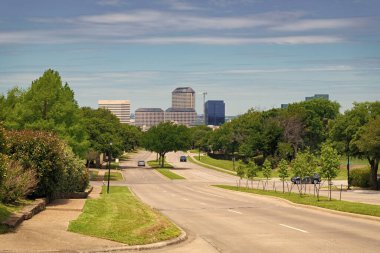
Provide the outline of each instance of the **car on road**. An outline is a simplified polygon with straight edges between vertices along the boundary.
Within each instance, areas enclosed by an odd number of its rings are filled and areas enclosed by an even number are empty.
[[[314,173],[313,176],[305,176],[301,181],[301,178],[299,176],[295,176],[291,178],[291,182],[294,184],[301,184],[299,183],[306,184],[319,184],[321,181],[320,175],[318,173]]]
[[[140,166],[144,167],[145,165],[145,161],[140,160],[139,162],[138,160],[138,166]]]
[[[187,162],[187,157],[185,156],[181,156],[180,158],[180,162]]]

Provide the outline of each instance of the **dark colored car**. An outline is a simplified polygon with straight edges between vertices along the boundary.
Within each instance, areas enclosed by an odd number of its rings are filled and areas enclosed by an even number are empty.
[[[143,166],[144,168],[145,165],[145,161],[138,161],[138,166]]]
[[[318,173],[314,173],[313,176],[307,176],[301,179],[299,176],[292,177],[291,180],[292,183],[297,184],[303,183],[304,184],[319,184],[321,181],[320,175]]]
[[[187,157],[185,156],[181,156],[180,158],[180,162],[187,162]]]

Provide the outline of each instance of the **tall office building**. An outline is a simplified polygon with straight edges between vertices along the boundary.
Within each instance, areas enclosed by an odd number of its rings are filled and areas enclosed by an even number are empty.
[[[111,111],[115,116],[119,118],[120,122],[123,123],[129,124],[130,122],[130,102],[127,100],[99,100],[98,103],[99,108],[107,109]]]
[[[148,130],[151,127],[159,124],[160,123],[164,121],[164,111],[160,108],[140,108],[135,111],[135,126],[139,126],[144,131]]]
[[[315,94],[314,96],[310,97],[305,97],[305,101],[306,101],[318,98],[329,100],[329,95],[327,94]]]
[[[197,115],[195,110],[191,108],[168,108],[165,112],[165,121],[170,121],[175,123],[176,124],[188,126],[193,126],[195,123]]]
[[[225,121],[225,105],[224,101],[220,100],[210,100],[205,103],[205,113],[206,125],[212,125],[217,126],[222,125]]]
[[[195,92],[192,88],[188,87],[177,87],[172,93],[172,108],[190,108],[195,109]]]

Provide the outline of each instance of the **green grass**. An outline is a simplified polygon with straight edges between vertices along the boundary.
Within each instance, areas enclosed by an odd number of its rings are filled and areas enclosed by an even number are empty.
[[[185,179],[185,178],[173,172],[168,169],[157,168],[156,170],[163,175],[172,180]]]
[[[188,161],[192,162],[193,163],[201,166],[207,168],[221,172],[232,175],[237,175],[232,171],[227,171],[212,167],[207,165],[201,164],[197,161],[199,161],[197,158],[197,156],[195,159],[189,156],[188,157]],[[201,160],[203,163],[202,157]]]
[[[101,181],[101,179],[99,179],[99,175],[98,177],[99,171],[97,170],[89,170],[89,173],[90,181]]]
[[[91,236],[107,239],[131,245],[139,245],[152,243],[170,239],[179,236],[181,232],[178,228],[165,217],[145,204],[136,199],[127,187],[118,187],[114,186],[110,188],[110,194],[105,193],[105,187],[103,187],[103,193],[100,198],[94,199],[88,199],[85,204],[83,213],[75,220],[70,222],[69,231]]]
[[[201,159],[199,160],[198,156],[193,157],[198,161],[202,161],[201,162],[209,165],[214,166],[227,170],[231,171],[231,173],[221,170],[216,169],[216,170],[226,173],[234,175],[236,174],[233,171],[233,162],[229,160],[215,159],[208,156],[201,156]],[[279,177],[277,169],[273,169],[275,170],[272,170],[272,174],[271,177]],[[264,178],[264,177],[261,171],[258,171],[256,179],[257,178]],[[241,164],[238,162],[239,161],[235,162],[235,167],[239,166]],[[202,165],[202,166],[213,169],[215,168]]]
[[[369,164],[367,160],[365,159],[354,158],[350,158],[350,165],[367,165]],[[347,157],[343,156],[341,160],[340,159],[341,166],[346,166],[347,162]]]
[[[31,202],[32,201],[27,200],[23,200],[18,203],[13,205],[7,205],[0,203],[0,234],[2,234],[8,232],[8,228],[5,226],[1,225],[1,223],[7,219],[12,213],[20,210],[27,204]]]
[[[340,201],[334,199],[330,201],[325,197],[320,197],[320,200],[318,202],[317,198],[311,195],[304,195],[301,197],[296,193],[286,193],[270,191],[242,188],[243,187],[238,188],[234,186],[220,185],[214,185],[217,187],[225,189],[256,194],[262,195],[271,196],[282,198],[290,201],[294,203],[313,206],[339,211],[358,214],[380,217],[380,205],[375,205],[360,203],[345,201]]]
[[[110,177],[110,181],[122,181],[123,179],[123,177],[121,173],[117,172],[113,172],[111,171]],[[104,180],[107,181],[108,179],[108,170],[104,175]]]
[[[155,160],[152,160],[147,162],[150,167],[155,168],[162,168],[160,164]],[[164,167],[163,168],[169,168],[173,168],[173,166],[165,161],[164,163]]]

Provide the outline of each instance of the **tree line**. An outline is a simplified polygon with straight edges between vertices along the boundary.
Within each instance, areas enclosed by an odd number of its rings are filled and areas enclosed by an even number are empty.
[[[380,156],[380,101],[372,102],[354,103],[353,108],[341,114],[339,111],[340,105],[336,102],[323,99],[315,99],[291,104],[286,108],[278,108],[265,111],[250,110],[246,113],[224,124],[219,128],[213,131],[205,126],[197,126],[186,130],[170,123],[164,123],[150,129],[145,135],[144,147],[149,150],[156,151],[162,158],[168,151],[183,150],[195,148],[203,151],[216,158],[230,159],[234,161],[237,159],[242,160],[245,164],[254,163],[262,167],[267,160],[274,169],[283,158],[288,162],[294,162],[300,153],[302,157],[305,152],[317,157],[321,155],[322,147],[327,145],[340,154],[346,156],[348,160],[348,185],[351,183],[349,160],[352,157],[367,159],[370,167],[370,183],[373,188],[378,188],[377,175]],[[325,148],[331,152],[336,152]]]

